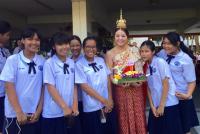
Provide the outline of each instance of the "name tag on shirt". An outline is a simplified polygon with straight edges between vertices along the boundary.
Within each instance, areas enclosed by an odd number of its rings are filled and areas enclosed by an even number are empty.
[[[83,73],[89,73],[93,72],[93,68],[91,67],[84,67],[83,71],[85,72]]]

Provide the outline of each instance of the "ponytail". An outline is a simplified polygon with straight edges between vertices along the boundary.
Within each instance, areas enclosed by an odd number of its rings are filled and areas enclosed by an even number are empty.
[[[181,41],[180,44],[180,49],[187,54],[194,60],[197,58],[193,55],[193,53],[191,49],[190,49]]]
[[[192,51],[186,46],[185,45],[182,41],[181,42],[180,35],[178,33],[174,32],[170,32],[163,37],[166,38],[170,41],[172,45],[178,48],[179,48],[194,60],[197,58],[194,56]],[[180,42],[180,45],[178,45],[178,42]]]

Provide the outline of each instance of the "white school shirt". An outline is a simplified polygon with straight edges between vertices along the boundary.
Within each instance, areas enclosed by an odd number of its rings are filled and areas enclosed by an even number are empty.
[[[75,67],[73,59],[67,58],[65,63],[69,65],[68,69],[69,73],[64,74],[63,68],[64,64],[55,54],[54,56],[50,58],[45,62],[44,67],[44,71],[43,75],[44,79],[43,80],[45,84],[44,100],[43,111],[42,116],[45,118],[55,118],[64,116],[64,114],[62,109],[54,100],[48,91],[46,83],[47,84],[49,84],[54,85],[59,94],[64,100],[68,107],[72,107],[73,103],[74,87]]]
[[[17,97],[18,97],[18,100],[23,112],[26,113],[35,113],[38,105],[41,93],[42,83],[42,74],[43,70],[44,58],[41,56],[36,54],[33,59],[32,61],[34,61],[36,65],[35,67],[36,73],[35,75],[33,69],[30,74],[28,73],[29,67],[28,63],[32,62],[31,61],[31,60],[25,57],[23,53],[23,51],[22,51],[18,54],[13,55],[8,58],[1,74],[0,79],[1,80],[5,82],[10,82],[14,83]],[[5,97],[5,116],[9,118],[14,118],[16,117],[16,113],[13,108],[8,99],[8,98],[7,94]]]
[[[78,95],[78,101],[82,101],[82,91],[80,85],[78,83],[77,87]],[[83,57],[83,54],[80,54],[78,58],[75,60],[74,61],[75,63]],[[72,60],[72,55],[71,58]],[[76,72],[75,71],[75,73],[76,73]]]
[[[173,55],[176,57],[172,59],[169,65],[170,66],[170,70],[171,72],[176,85],[176,89],[178,92],[185,93],[185,95],[188,91],[188,83],[196,81],[195,67],[193,63],[193,61],[187,54],[182,51],[180,51],[177,55]],[[158,55],[166,60],[167,59],[167,55],[165,51],[163,50],[162,49],[162,54],[160,55]]]
[[[94,61],[92,62],[87,61],[87,59],[83,56],[80,60],[76,62],[75,75],[75,83],[77,84],[81,84],[86,83],[100,95],[105,98],[108,99],[108,76],[111,72],[110,71],[106,65],[103,59],[99,57],[94,56]],[[96,111],[104,107],[104,105],[100,102],[86,93],[87,92],[82,91],[83,111],[86,112],[91,112]],[[96,67],[100,70],[96,72],[95,72],[93,68],[90,66],[88,65],[91,63],[96,63]]]
[[[167,55],[164,49],[162,49],[155,55],[162,58],[163,58],[167,56]],[[165,60],[166,60],[166,59],[165,58]]]
[[[147,78],[148,85],[151,93],[151,98],[152,96],[153,103],[155,107],[158,107],[160,104],[161,99],[163,90],[162,80],[166,78],[166,77],[169,78],[169,89],[167,97],[165,106],[170,106],[178,104],[178,99],[175,95],[176,87],[170,71],[169,66],[166,61],[158,57],[154,56],[152,60],[152,62],[149,66],[147,71],[147,74],[149,74],[149,76]],[[152,75],[150,72],[150,66],[152,69]]]
[[[20,48],[19,46],[15,48],[13,52],[13,54],[16,54],[20,52],[21,50],[22,52],[22,48]]]
[[[10,55],[10,53],[8,49],[4,48],[0,48],[0,75],[6,62],[6,60]],[[4,97],[5,95],[5,89],[4,82],[2,81],[0,81],[0,97]]]

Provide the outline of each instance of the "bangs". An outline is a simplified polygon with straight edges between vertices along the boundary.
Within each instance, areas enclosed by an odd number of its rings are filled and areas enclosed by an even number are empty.
[[[32,28],[27,28],[29,29],[25,29],[22,33],[21,37],[22,39],[29,38],[33,38],[35,34],[36,35],[37,35],[39,39],[41,39],[41,35],[40,34],[36,29]]]

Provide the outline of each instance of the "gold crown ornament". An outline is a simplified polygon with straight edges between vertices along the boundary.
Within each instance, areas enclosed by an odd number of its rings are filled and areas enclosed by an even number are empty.
[[[127,28],[126,25],[126,21],[127,20],[123,19],[122,8],[120,11],[120,19],[116,21],[116,27],[119,28],[123,28],[123,29]]]

